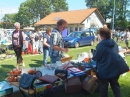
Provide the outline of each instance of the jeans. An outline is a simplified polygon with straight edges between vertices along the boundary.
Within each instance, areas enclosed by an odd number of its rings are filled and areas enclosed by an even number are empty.
[[[51,61],[52,63],[56,63],[56,61],[61,61],[61,57],[59,56],[51,56]]]
[[[49,54],[49,49],[43,49],[43,54],[44,52],[43,56],[44,54],[43,59],[43,65],[47,64],[47,62]]]
[[[43,43],[40,39],[39,41],[39,45],[38,46],[40,54],[41,53],[43,53]]]

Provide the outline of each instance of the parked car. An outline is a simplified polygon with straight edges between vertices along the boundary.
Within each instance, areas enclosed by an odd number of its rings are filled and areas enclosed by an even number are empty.
[[[90,28],[83,30],[86,31],[93,31],[93,32],[95,36],[95,41],[97,39],[98,35],[98,30],[100,29],[96,28]]]
[[[98,30],[98,28],[89,28],[84,30],[85,31],[93,31],[95,34]]]
[[[64,40],[64,45],[67,45],[69,47],[75,47],[76,48],[80,46],[87,45],[93,45],[94,44],[95,36],[93,31],[74,31],[76,32],[71,32],[68,36],[63,38]]]

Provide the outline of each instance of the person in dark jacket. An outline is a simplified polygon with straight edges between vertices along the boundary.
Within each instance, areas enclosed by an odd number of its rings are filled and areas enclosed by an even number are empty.
[[[23,43],[25,43],[25,39],[24,32],[20,30],[20,23],[16,22],[15,25],[14,23],[15,29],[12,35],[12,45],[17,58],[17,60],[16,69],[17,67],[18,69],[21,62],[24,68],[25,66],[22,56],[22,53]]]
[[[101,40],[101,42],[97,45],[96,50],[93,55],[93,60],[95,60],[97,64],[96,71],[97,77],[99,80],[100,89],[101,97],[108,97],[108,85],[110,84],[111,87],[115,96],[113,97],[121,97],[120,90],[120,86],[118,82],[119,76],[116,71],[116,70],[118,66],[118,62],[117,64],[118,57],[113,57],[115,56],[111,54],[113,53],[114,54],[118,54],[118,46],[114,40],[112,39],[111,38],[111,31],[107,28],[101,28],[99,29],[99,33]]]

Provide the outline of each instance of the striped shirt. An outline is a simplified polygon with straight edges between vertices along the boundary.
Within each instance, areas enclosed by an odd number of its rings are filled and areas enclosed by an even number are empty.
[[[64,42],[62,37],[61,32],[60,32],[56,29],[54,30],[53,31],[51,35],[50,42],[50,56],[58,56],[62,57],[63,52],[62,51],[58,51],[53,49],[53,46],[57,46],[61,48],[64,48]]]

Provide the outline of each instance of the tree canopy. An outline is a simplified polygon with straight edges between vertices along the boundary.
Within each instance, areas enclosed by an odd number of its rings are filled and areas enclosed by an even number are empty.
[[[18,13],[14,14],[5,14],[5,15],[2,20],[3,20],[3,24],[4,28],[9,28],[13,27],[12,24],[17,21],[18,23],[19,21],[22,27],[33,25],[36,22],[45,17],[52,12],[68,11],[68,5],[66,1],[67,0],[26,0],[25,2],[21,3]],[[115,27],[120,26],[124,27],[122,28],[126,28],[130,27],[130,11],[129,7],[130,3],[130,0],[115,0],[116,1],[115,8]],[[112,20],[113,10],[114,4],[114,0],[88,0],[84,0],[88,8],[94,8],[94,7],[98,8],[98,9],[104,18],[105,20],[110,19]]]
[[[16,13],[12,13],[14,14],[5,14],[3,18],[2,17],[3,22],[2,26],[5,28],[13,28],[13,22],[15,22],[15,18],[14,20]]]
[[[129,18],[130,12],[129,8],[130,2],[130,0],[115,0],[115,17],[114,15],[115,19],[115,26],[124,26],[122,27],[126,28],[128,27],[128,23],[126,23],[129,19],[130,21],[130,16]],[[98,9],[104,18],[105,20],[110,19],[112,19],[114,4],[114,0],[85,0],[86,4],[87,7],[90,8],[94,7],[98,8]]]
[[[14,21],[20,22],[21,26],[23,27],[32,25],[36,22],[43,18],[52,12],[67,11],[68,9],[68,3],[67,5],[66,0],[27,0],[24,2],[20,4],[22,5],[20,5],[18,13],[13,16],[15,18],[11,19],[13,18],[9,18],[9,22],[10,21],[16,22]],[[3,20],[6,21],[5,17],[7,16],[4,16]]]

